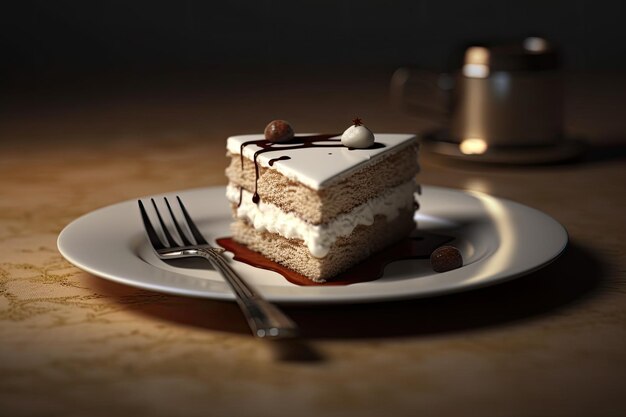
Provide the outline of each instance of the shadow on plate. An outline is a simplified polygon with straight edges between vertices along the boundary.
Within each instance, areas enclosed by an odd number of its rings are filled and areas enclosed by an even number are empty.
[[[305,338],[339,338],[343,339],[405,337],[461,332],[539,318],[572,304],[579,302],[609,287],[606,267],[587,249],[572,243],[556,261],[544,268],[521,278],[502,284],[466,292],[436,297],[404,301],[348,305],[285,306],[284,310],[299,324]],[[93,277],[89,285],[96,291],[111,298],[137,313],[165,321],[198,328],[238,334],[250,334],[247,325],[235,303],[158,294],[125,286]],[[146,302],[128,302],[134,298],[147,296]]]

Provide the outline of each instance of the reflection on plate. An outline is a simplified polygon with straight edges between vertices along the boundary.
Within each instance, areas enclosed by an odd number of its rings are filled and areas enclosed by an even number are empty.
[[[461,291],[506,281],[542,267],[557,257],[567,245],[567,233],[561,225],[546,214],[523,205],[484,194],[425,186],[420,201],[421,207],[416,217],[420,229],[455,237],[453,244],[461,250],[465,264],[462,268],[444,273],[433,273],[428,260],[399,261],[388,266],[382,279],[345,286],[323,286],[303,287],[292,284],[276,273],[233,261],[232,266],[271,301],[283,303],[339,303],[368,302],[423,297]],[[230,289],[217,272],[203,262],[186,261],[176,264],[166,264],[156,257],[145,237],[136,201],[131,200],[96,210],[75,220],[62,231],[58,239],[58,248],[64,257],[79,268],[100,277],[136,287],[173,294],[216,299],[234,299]],[[224,186],[173,192],[165,196],[180,196],[205,235],[211,240],[228,235],[231,213]]]

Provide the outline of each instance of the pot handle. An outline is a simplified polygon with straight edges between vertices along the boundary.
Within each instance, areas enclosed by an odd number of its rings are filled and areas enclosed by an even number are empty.
[[[392,75],[390,85],[390,96],[393,105],[414,116],[444,123],[448,121],[451,108],[451,98],[454,85],[454,78],[449,74],[400,66]]]

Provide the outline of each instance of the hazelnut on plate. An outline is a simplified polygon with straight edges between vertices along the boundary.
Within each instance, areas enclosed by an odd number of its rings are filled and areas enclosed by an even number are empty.
[[[435,272],[445,272],[459,268],[464,265],[460,250],[453,246],[445,245],[447,246],[442,246],[433,251],[430,257],[432,267]]]

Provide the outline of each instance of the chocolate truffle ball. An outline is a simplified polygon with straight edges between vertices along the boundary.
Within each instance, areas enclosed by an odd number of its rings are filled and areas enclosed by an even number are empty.
[[[294,138],[294,131],[291,125],[287,121],[283,120],[274,120],[265,127],[264,133],[265,139],[271,142],[277,143],[286,142]]]
[[[463,265],[463,260],[460,251],[455,247],[446,245],[438,248],[431,254],[430,259],[432,267],[435,272],[444,272],[459,268]]]

